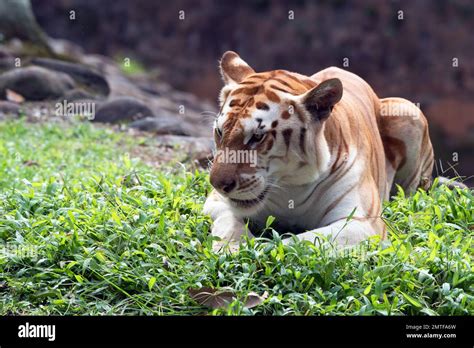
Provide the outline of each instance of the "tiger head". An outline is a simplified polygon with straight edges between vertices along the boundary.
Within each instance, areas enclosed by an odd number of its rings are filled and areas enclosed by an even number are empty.
[[[305,76],[283,70],[279,70],[257,73],[234,52],[228,51],[223,56],[220,63],[220,69],[225,84],[220,94],[220,110],[214,122],[214,135],[217,152],[213,162],[210,174],[210,183],[238,211],[248,215],[259,210],[263,205],[269,192],[276,187],[291,185],[301,185],[315,180],[329,160],[328,146],[323,135],[324,124],[330,115],[334,106],[342,98],[342,82],[338,79],[331,79],[318,83]]]

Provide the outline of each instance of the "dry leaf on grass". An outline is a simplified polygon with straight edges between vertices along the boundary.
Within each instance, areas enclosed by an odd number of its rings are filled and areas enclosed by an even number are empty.
[[[200,304],[214,309],[226,307],[229,303],[233,302],[236,298],[235,294],[228,289],[215,289],[208,287],[204,287],[199,289],[189,289],[189,293],[194,300]],[[252,308],[257,306],[261,304],[268,296],[268,292],[265,291],[261,296],[254,292],[250,292],[246,297],[246,299],[244,303],[244,307],[248,308]]]
[[[9,89],[6,89],[6,99],[9,101],[19,104],[23,103],[25,100],[25,98],[21,95]]]
[[[38,162],[37,162],[33,160],[27,160],[23,162],[24,165],[28,167],[33,166],[39,166]]]
[[[204,287],[199,289],[189,289],[190,294],[193,299],[200,304],[214,309],[225,307],[235,299],[234,295],[231,291],[223,290],[219,290],[207,287]]]
[[[244,304],[244,307],[248,308],[252,308],[257,306],[261,304],[268,296],[268,292],[266,290],[262,296],[261,294],[261,296],[254,292],[250,292],[247,296],[246,300]]]

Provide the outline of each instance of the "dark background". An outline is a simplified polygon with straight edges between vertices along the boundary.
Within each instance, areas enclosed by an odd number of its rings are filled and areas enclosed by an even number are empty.
[[[32,0],[33,9],[39,23],[51,37],[68,39],[82,46],[86,51],[104,54],[112,57],[125,56],[139,60],[153,76],[170,84],[175,88],[191,92],[203,98],[215,101],[221,84],[217,66],[219,58],[225,50],[234,49],[257,71],[281,68],[310,75],[330,65],[343,67],[343,58],[349,58],[347,69],[358,74],[369,82],[380,97],[395,96],[404,97],[419,104],[429,120],[436,154],[446,168],[449,163],[454,164],[461,175],[467,176],[474,173],[474,155],[472,150],[474,143],[474,69],[473,65],[474,41],[474,4],[473,0],[441,1],[416,0],[412,1],[344,1],[277,1],[261,0],[249,1],[187,0],[165,1],[139,0]],[[69,20],[69,10],[75,10],[76,20]],[[179,10],[184,10],[185,20],[179,20]],[[294,20],[288,20],[288,11],[294,11]],[[453,153],[458,153],[459,163],[453,162]],[[458,58],[459,66],[453,68],[453,58]],[[399,10],[403,11],[403,20],[398,20]]]

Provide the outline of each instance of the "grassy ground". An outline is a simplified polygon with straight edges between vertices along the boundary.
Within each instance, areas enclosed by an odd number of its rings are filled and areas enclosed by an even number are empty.
[[[147,314],[182,314],[373,315],[474,315],[473,289],[473,194],[468,190],[452,190],[437,185],[427,193],[421,191],[406,199],[402,193],[386,207],[384,215],[390,228],[389,242],[368,241],[352,252],[336,253],[326,245],[316,246],[300,243],[284,248],[278,238],[253,240],[236,254],[215,254],[210,250],[209,218],[201,214],[201,208],[209,188],[207,173],[187,172],[183,167],[170,165],[157,170],[129,156],[141,140],[84,124],[75,124],[71,127],[10,121],[0,126],[0,314],[90,314],[94,315]],[[221,297],[234,298],[226,308],[209,308],[189,293],[190,288],[198,289],[203,287],[217,289],[214,303]],[[247,305],[249,297],[265,294],[253,308]]]

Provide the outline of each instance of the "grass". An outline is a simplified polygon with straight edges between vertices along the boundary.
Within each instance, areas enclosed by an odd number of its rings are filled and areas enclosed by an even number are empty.
[[[368,241],[350,252],[336,253],[327,244],[315,245],[300,243],[284,247],[275,233],[272,239],[253,239],[236,254],[216,254],[211,251],[210,220],[200,212],[209,188],[207,172],[187,172],[184,167],[169,165],[157,170],[128,155],[141,140],[83,123],[66,126],[51,124],[33,124],[18,120],[0,123],[0,314],[125,315],[265,314],[270,315],[470,315],[474,314],[473,295],[473,193],[468,190],[452,190],[435,184],[429,192],[420,191],[407,199],[401,191],[393,201],[386,204],[384,215],[390,228],[389,242]],[[209,308],[197,302],[188,290],[203,287],[232,291],[235,300],[223,308]],[[269,295],[262,303],[252,308],[244,306],[246,299],[251,292]]]
[[[144,74],[146,71],[145,67],[137,60],[133,58],[129,57],[121,56],[117,56],[114,60],[118,63],[121,70],[125,75],[130,75],[132,76],[137,75]]]

